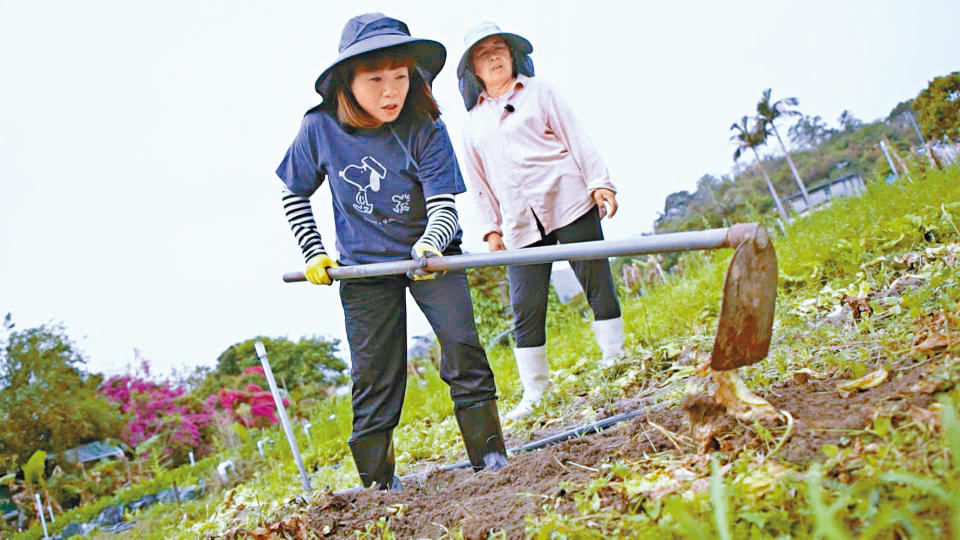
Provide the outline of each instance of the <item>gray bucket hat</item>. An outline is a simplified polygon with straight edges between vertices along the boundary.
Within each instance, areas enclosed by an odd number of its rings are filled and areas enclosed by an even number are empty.
[[[499,27],[493,22],[482,22],[468,30],[464,38],[465,49],[457,68],[457,77],[462,79],[470,63],[469,55],[472,48],[476,44],[489,36],[498,35],[503,37],[513,51],[522,55],[532,54],[533,48],[530,42],[525,38],[516,34],[501,31]]]
[[[332,87],[331,80],[334,68],[343,61],[376,50],[400,46],[405,46],[410,48],[421,73],[429,84],[445,65],[446,51],[443,45],[436,41],[412,37],[406,24],[400,21],[375,12],[356,16],[350,19],[343,28],[338,49],[340,54],[318,77],[315,84],[316,91],[327,100]]]

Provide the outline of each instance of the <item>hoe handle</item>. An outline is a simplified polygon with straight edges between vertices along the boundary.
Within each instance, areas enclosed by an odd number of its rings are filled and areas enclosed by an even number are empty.
[[[563,260],[572,261],[600,259],[608,257],[737,247],[758,224],[737,224],[726,228],[642,236],[619,240],[606,240],[530,248],[432,258],[427,258],[426,271],[448,271],[490,266],[537,264]],[[408,260],[331,268],[326,271],[332,279],[338,280],[403,274],[419,267],[415,261]],[[288,283],[306,281],[303,271],[283,274],[283,280]]]

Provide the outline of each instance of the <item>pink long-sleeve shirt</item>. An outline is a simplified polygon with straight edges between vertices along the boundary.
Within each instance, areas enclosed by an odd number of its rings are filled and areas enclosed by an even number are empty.
[[[541,240],[537,219],[547,233],[572,223],[596,204],[590,195],[594,189],[605,188],[616,191],[603,160],[584,132],[570,107],[550,85],[536,78],[519,74],[513,90],[495,99],[482,92],[477,104],[469,113],[464,132],[465,160],[469,187],[477,203],[483,223],[481,229],[484,237],[493,232],[501,233],[506,247],[511,249],[524,247]]]

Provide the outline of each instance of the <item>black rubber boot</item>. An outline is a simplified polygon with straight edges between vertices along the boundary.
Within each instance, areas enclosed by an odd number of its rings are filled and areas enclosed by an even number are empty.
[[[392,430],[372,434],[350,441],[349,444],[363,487],[369,487],[373,484],[380,490],[400,491],[402,487],[400,480],[394,475],[395,465],[395,460],[392,442]]]
[[[507,453],[504,445],[499,416],[495,401],[491,400],[465,408],[456,410],[456,417],[466,448],[469,460],[476,473],[486,468],[493,470],[497,470],[507,465]]]

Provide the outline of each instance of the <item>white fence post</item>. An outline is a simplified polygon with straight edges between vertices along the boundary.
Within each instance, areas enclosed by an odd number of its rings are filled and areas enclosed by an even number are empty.
[[[217,467],[217,471],[222,483],[225,484],[229,481],[229,475],[232,471],[235,475],[235,468],[234,464],[232,460],[226,460],[219,463]]]
[[[257,447],[260,454],[263,459],[265,456],[263,448],[266,444],[273,444],[273,440],[267,437],[260,439],[257,443]]]
[[[49,537],[45,520],[44,511],[41,501],[41,497],[39,493],[35,493],[35,498],[38,514],[40,518],[43,532],[45,539],[49,539]]]
[[[308,498],[311,492],[310,482],[303,464],[297,443],[279,393],[271,367],[269,363],[264,345],[260,340],[254,343],[257,354],[264,369],[265,374],[278,411],[281,423],[301,476],[301,481]]]

